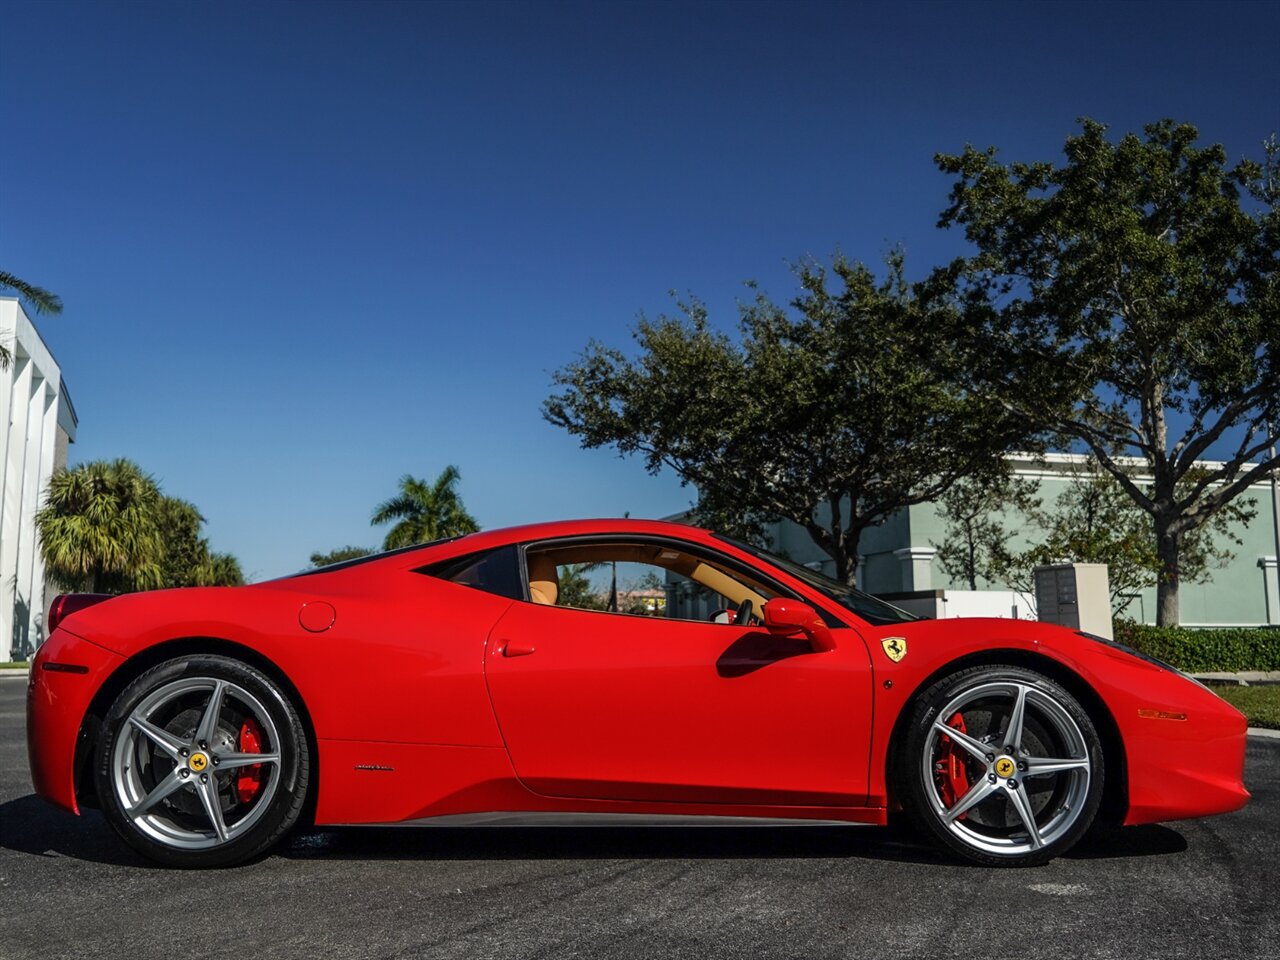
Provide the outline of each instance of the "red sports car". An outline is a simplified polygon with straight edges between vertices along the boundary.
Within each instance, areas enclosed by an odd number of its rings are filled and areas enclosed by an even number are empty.
[[[563,817],[739,817],[882,824],[898,809],[952,854],[986,865],[1035,864],[1066,851],[1099,816],[1134,824],[1231,812],[1249,799],[1242,782],[1246,720],[1212,692],[1175,670],[1100,638],[1056,626],[1016,620],[921,620],[793,562],[695,528],[661,522],[603,520],[554,523],[471,534],[238,588],[191,588],[114,597],[61,596],[49,614],[50,635],[34,661],[28,700],[29,755],[36,791],[71,812],[95,804],[128,843],[151,858],[181,867],[232,864],[262,853],[301,819],[325,825]],[[592,590],[616,575],[638,589]]]

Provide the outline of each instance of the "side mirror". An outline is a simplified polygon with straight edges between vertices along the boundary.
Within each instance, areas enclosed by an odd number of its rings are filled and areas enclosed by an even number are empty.
[[[836,644],[831,631],[813,607],[801,601],[778,597],[767,601],[764,607],[764,626],[774,636],[789,637],[801,632],[811,641],[815,649],[821,651],[833,650]]]

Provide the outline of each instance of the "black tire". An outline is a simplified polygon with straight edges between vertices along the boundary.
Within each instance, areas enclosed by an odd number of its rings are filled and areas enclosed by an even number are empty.
[[[955,856],[984,866],[1032,866],[1042,864],[1069,850],[1092,825],[1102,798],[1105,770],[1102,745],[1089,715],[1069,692],[1050,678],[1028,669],[1005,664],[965,668],[936,682],[917,696],[895,759],[894,780],[902,807],[916,828]],[[1024,719],[1012,737],[1009,732],[1020,696]],[[1060,769],[1047,769],[1052,758]]]
[[[309,748],[302,722],[288,696],[266,675],[242,662],[218,655],[191,655],[168,660],[141,674],[121,692],[106,716],[95,758],[95,781],[105,818],[129,845],[149,858],[174,867],[222,867],[244,862],[271,848],[297,821],[307,798],[310,772]],[[259,743],[256,751],[244,746],[248,729]],[[216,710],[208,709],[217,696]]]

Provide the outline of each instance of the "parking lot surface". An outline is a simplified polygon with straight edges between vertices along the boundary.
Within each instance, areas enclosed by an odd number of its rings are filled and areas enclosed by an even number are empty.
[[[269,857],[240,868],[194,872],[159,869],[131,853],[94,811],[76,819],[33,796],[26,769],[23,682],[0,679],[0,958],[318,958],[637,958],[1088,957],[1093,958],[1280,957],[1280,740],[1250,738],[1246,778],[1254,800],[1241,812],[1210,819],[1129,829],[1093,836],[1069,855],[1038,869],[994,870],[959,866],[899,832],[867,827],[379,828],[317,831],[296,836]]]

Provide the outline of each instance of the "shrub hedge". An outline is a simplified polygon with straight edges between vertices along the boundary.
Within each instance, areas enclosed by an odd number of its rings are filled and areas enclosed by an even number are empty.
[[[1280,629],[1254,628],[1195,629],[1179,627],[1159,627],[1118,620],[1114,623],[1114,634],[1117,641],[1188,672],[1280,670]]]

